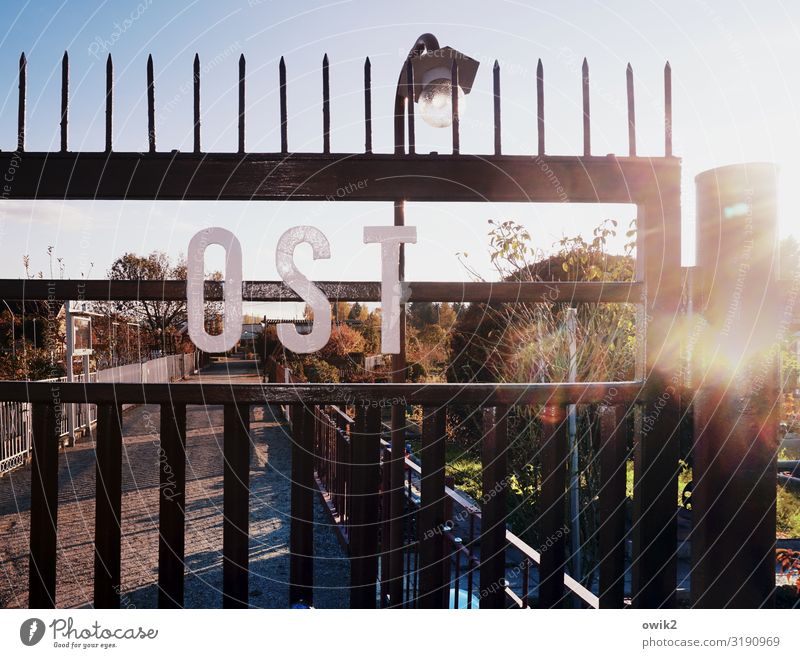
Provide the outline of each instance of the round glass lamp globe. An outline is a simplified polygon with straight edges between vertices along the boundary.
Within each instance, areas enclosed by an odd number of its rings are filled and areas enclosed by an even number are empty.
[[[421,116],[428,125],[438,128],[449,127],[452,123],[452,84],[449,78],[437,78],[426,84],[420,94],[418,102]],[[464,95],[463,89],[459,86],[458,90],[459,112],[463,111]]]

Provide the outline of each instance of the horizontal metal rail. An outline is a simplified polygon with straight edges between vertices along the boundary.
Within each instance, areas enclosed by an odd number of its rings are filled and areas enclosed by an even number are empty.
[[[609,405],[640,401],[644,382],[633,381],[621,382],[500,384],[388,383],[341,384],[307,383],[279,384],[219,384],[185,383],[162,384],[106,383],[44,383],[17,381],[0,381],[0,400],[47,403],[56,399],[60,402],[96,403],[197,404],[349,404],[367,407],[383,400],[385,404],[423,404],[427,405],[476,404],[484,406],[503,405],[554,405],[603,403]]]
[[[667,157],[457,155],[332,154],[230,153],[122,153],[26,152],[0,152],[0,169],[16,171],[7,198],[20,199],[268,200],[371,201],[393,201],[400,197],[410,202],[426,201],[443,202],[532,202],[636,203],[665,194],[680,186],[680,159]]]
[[[470,302],[491,303],[592,302],[641,303],[644,288],[641,282],[560,282],[403,282],[402,302]],[[88,301],[178,301],[186,299],[186,280],[44,280],[0,279],[0,299],[13,300],[57,300],[66,299]],[[364,281],[332,282],[314,282],[328,299],[340,301],[381,302],[381,283]],[[303,301],[294,291],[281,281],[245,281],[242,285],[243,300],[257,302]],[[223,300],[223,282],[206,281],[204,287],[206,301]]]

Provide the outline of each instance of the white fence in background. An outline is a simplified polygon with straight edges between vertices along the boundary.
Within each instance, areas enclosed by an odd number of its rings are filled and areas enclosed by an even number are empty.
[[[90,373],[88,381],[103,383],[166,383],[182,379],[197,371],[199,352],[171,355],[145,362],[125,365]],[[26,463],[30,455],[32,440],[31,406],[27,403],[2,401],[0,405],[0,475]],[[86,431],[96,420],[97,407],[92,404],[75,404],[75,431]],[[60,434],[62,438],[69,434],[69,405],[62,403],[60,418]],[[48,382],[66,382],[66,377],[42,380]],[[86,380],[82,374],[74,376],[74,381],[79,383]]]

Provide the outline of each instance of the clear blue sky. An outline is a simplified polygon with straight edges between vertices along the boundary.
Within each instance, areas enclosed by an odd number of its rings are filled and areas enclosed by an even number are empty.
[[[150,51],[155,59],[158,150],[191,149],[191,66],[196,51],[202,59],[203,150],[233,151],[236,147],[237,62],[240,52],[247,57],[247,150],[278,150],[278,58],[286,56],[289,81],[290,149],[304,151],[321,150],[321,59],[328,52],[331,64],[333,151],[363,151],[362,66],[366,55],[372,59],[375,151],[390,151],[393,90],[406,51],[420,33],[426,32],[482,62],[462,127],[462,151],[491,152],[491,64],[498,59],[503,72],[504,151],[531,154],[535,148],[535,65],[540,56],[545,66],[549,154],[576,154],[581,151],[580,60],[587,56],[591,69],[594,154],[627,153],[624,68],[629,61],[635,70],[639,152],[643,155],[663,153],[662,69],[667,59],[673,66],[675,153],[684,160],[684,219],[687,236],[693,229],[693,177],[701,170],[734,162],[769,159],[783,166],[782,233],[800,233],[800,223],[786,200],[800,178],[793,156],[800,152],[800,6],[792,0],[768,0],[757,3],[730,0],[513,2],[347,1],[321,2],[253,0],[170,2],[163,0],[80,2],[5,0],[0,40],[0,149],[14,149],[17,105],[17,59],[23,49],[28,57],[28,149],[57,150],[61,55],[69,50],[71,67],[70,150],[101,150],[104,137],[103,103],[105,58],[110,50],[115,61],[115,149],[146,150],[145,61]],[[193,232],[212,224],[232,228],[244,244],[245,278],[275,279],[274,243],[287,227],[307,222],[323,229],[331,240],[332,260],[301,263],[314,279],[379,278],[378,248],[361,244],[361,225],[392,223],[390,204],[219,203],[5,202],[0,203],[1,277],[22,275],[21,254],[30,253],[33,270],[47,270],[47,245],[65,260],[67,276],[90,275],[101,278],[114,257],[125,251],[183,253]],[[488,274],[487,219],[515,218],[529,226],[538,246],[546,249],[561,235],[587,230],[606,216],[626,220],[634,215],[629,207],[440,204],[410,207],[407,221],[418,226],[419,244],[407,249],[409,279],[467,279],[454,254],[466,250],[477,269]],[[449,132],[418,125],[418,150],[450,150]],[[684,261],[691,262],[692,240],[684,239]]]

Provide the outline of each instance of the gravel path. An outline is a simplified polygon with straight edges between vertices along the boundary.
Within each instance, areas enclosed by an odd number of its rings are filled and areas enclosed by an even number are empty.
[[[268,406],[251,407],[250,602],[253,607],[282,608],[288,605],[289,530],[291,443],[280,409]],[[185,607],[221,607],[222,561],[223,443],[223,410],[221,406],[189,406],[187,412],[186,572]],[[159,406],[142,405],[125,412],[123,434],[122,560],[121,607],[157,607]],[[59,479],[57,607],[74,607],[92,605],[95,462],[94,441],[87,437],[59,454]],[[0,479],[0,607],[27,607],[30,468],[24,467]],[[315,606],[320,607],[344,607],[348,606],[349,564],[320,500],[315,496]],[[192,380],[204,382],[259,381],[251,362],[230,361],[215,364]]]

